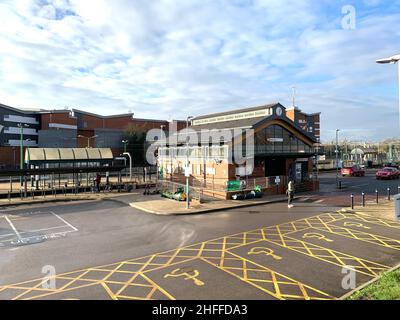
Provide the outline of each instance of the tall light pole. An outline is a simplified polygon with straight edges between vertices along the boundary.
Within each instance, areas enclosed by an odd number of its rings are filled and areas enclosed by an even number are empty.
[[[399,90],[399,127],[400,125],[400,61],[400,54],[391,57],[377,60],[375,61],[379,64],[396,64],[397,62],[398,68],[398,72]]]
[[[87,139],[87,148],[90,148],[90,140],[93,139],[97,138],[99,136],[97,135],[91,137],[87,137],[82,135],[78,135],[78,138],[83,138]]]
[[[335,149],[336,157],[336,186],[338,189],[339,185],[339,153],[338,146],[339,140],[338,136],[340,131],[339,129],[336,129],[336,151]]]
[[[24,156],[23,152],[24,147],[23,138],[24,132],[24,128],[28,127],[30,127],[26,124],[19,123],[18,126],[20,129],[20,170],[22,171],[24,167]],[[23,185],[23,180],[22,173],[21,174],[20,178],[20,182],[21,188]]]
[[[124,153],[123,154],[123,155],[127,155],[129,157],[130,161],[130,182],[132,182],[132,158],[130,154],[131,153],[126,152]]]
[[[189,122],[195,117],[192,116],[188,116],[186,122],[186,135],[187,133],[186,142],[186,168],[185,172],[186,180],[186,209],[188,209],[190,208],[189,189],[189,180],[190,176],[189,163],[189,134],[188,130],[189,126]]]
[[[20,129],[20,169],[22,170],[24,166],[24,161],[23,150],[24,146],[23,142],[24,128],[30,127],[26,124],[19,123],[18,126]]]
[[[159,180],[163,180],[164,178],[164,174],[163,169],[160,165],[160,156],[159,152],[161,151],[158,151],[157,172],[157,181]],[[159,138],[160,142],[164,136],[166,140],[166,136],[164,133],[164,129],[166,128],[166,125],[161,125],[160,128],[160,140]],[[163,147],[163,143],[160,143],[159,148],[161,148]],[[165,147],[166,145],[166,141],[165,142]]]

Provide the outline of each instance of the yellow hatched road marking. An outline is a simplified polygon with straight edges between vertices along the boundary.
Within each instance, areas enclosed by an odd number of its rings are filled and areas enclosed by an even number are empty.
[[[385,219],[374,217],[368,215],[364,213],[357,213],[357,215],[352,215],[351,218],[354,219],[361,221],[379,225],[393,228],[400,229],[400,222],[387,220]]]
[[[341,227],[334,225],[329,225],[325,223],[320,223],[322,224],[313,225],[313,228],[346,237],[351,238],[362,241],[390,248],[397,250],[400,250],[400,241],[398,240],[382,236],[367,232],[352,229],[349,227]]]
[[[77,289],[80,289],[95,286],[101,283],[91,283],[89,284],[81,285],[81,286],[74,288],[68,289],[61,291],[52,292],[38,295],[33,297],[22,299],[23,300],[32,300],[40,298],[46,297],[59,293],[64,293],[73,291]]]
[[[117,296],[127,288],[129,284],[130,284],[136,279],[139,274],[139,272],[144,270],[150,263],[153,259],[154,259],[155,255],[152,255],[150,259],[140,268],[141,269],[130,278],[120,290],[119,289],[115,295],[116,296]]]
[[[168,251],[143,257],[97,267],[79,270],[58,275],[54,279],[71,280],[62,287],[54,291],[38,288],[43,281],[39,279],[0,287],[0,292],[7,292],[7,289],[26,290],[16,295],[14,299],[19,299],[34,290],[37,295],[28,299],[39,298],[57,293],[75,290],[100,284],[112,299],[124,298],[129,299],[151,299],[155,293],[159,291],[170,299],[174,299],[174,297],[152,281],[147,273],[151,271],[156,271],[166,267],[189,262],[200,258],[215,267],[235,276],[269,294],[279,299],[333,299],[328,294],[294,280],[253,262],[233,254],[230,250],[263,241],[267,241],[317,259],[341,266],[350,266],[356,271],[371,276],[376,276],[380,272],[389,268],[389,267],[319,246],[295,239],[289,238],[291,233],[313,227],[326,228],[328,223],[349,218],[357,218],[353,215],[341,213],[325,213],[317,216],[284,223],[273,227],[268,227],[231,235]],[[143,289],[144,297],[134,297],[124,294],[124,290],[132,286]],[[260,271],[270,273],[271,280],[249,278],[249,272],[256,272]],[[131,275],[128,281],[109,281],[113,274],[127,274]],[[294,286],[300,290],[299,296],[284,291],[280,285]],[[105,273],[98,279],[89,278],[90,271]],[[124,266],[137,265],[137,271],[118,270]],[[113,293],[108,284],[118,284],[122,286],[117,292]],[[387,223],[363,215],[360,220],[373,220],[377,223]],[[352,237],[356,237],[360,240],[365,241],[364,236],[352,231]],[[263,287],[263,283],[273,283],[273,292],[269,289]],[[234,266],[229,267],[230,263],[241,261],[241,267]],[[70,288],[77,281],[89,283]],[[373,241],[385,241],[389,238],[377,237]],[[314,291],[322,297],[310,295],[309,290]],[[241,277],[236,273],[241,272]],[[141,283],[140,279],[147,283]]]
[[[304,252],[298,248],[307,248],[310,256],[339,266],[345,267],[349,267],[355,271],[374,277],[379,275],[380,272],[385,271],[390,269],[390,267],[377,263],[363,259],[350,255],[330,249],[293,238],[286,236],[288,238],[289,242],[293,242],[302,246],[297,247],[290,245],[286,244],[281,244],[271,241],[276,244],[280,245],[286,248],[299,252],[304,253]],[[324,254],[318,253],[323,252]]]
[[[242,261],[243,268],[233,268],[237,270],[242,271],[242,276],[241,276],[229,270],[232,268],[226,266],[224,267],[219,267],[219,269],[223,270],[229,273],[245,282],[256,286],[265,292],[271,295],[276,298],[281,300],[286,299],[289,295],[295,299],[307,299],[310,297],[303,295],[295,295],[284,293],[279,285],[282,284],[289,285],[295,288],[299,288],[299,292],[303,292],[300,287],[306,288],[303,290],[310,290],[316,293],[321,296],[314,297],[314,296],[310,299],[333,299],[335,298],[326,293],[320,290],[313,288],[282,274],[276,272],[267,267],[261,265],[253,261],[244,258],[229,251],[228,255],[235,257],[237,261]],[[250,269],[269,274],[271,277],[271,281],[266,281],[263,279],[248,278],[248,272],[249,270],[248,265],[254,266]],[[274,291],[269,290],[263,287],[258,283],[273,283]],[[278,281],[277,278],[278,277],[285,279],[285,281]],[[209,262],[211,265],[212,263],[210,260]]]
[[[116,296],[113,293],[104,281],[102,281],[101,284],[102,286],[109,295],[112,300],[117,300]]]
[[[163,288],[159,286],[147,276],[143,274],[142,277],[145,279],[160,291],[171,300],[176,300],[173,296],[164,289]]]
[[[353,256],[321,246],[313,244],[294,238],[290,237],[290,235],[283,235],[278,225],[275,227],[271,227],[265,228],[267,236],[265,240],[286,248],[309,256],[315,258],[344,267],[355,263],[354,270],[370,276],[377,276],[382,271],[390,269],[390,267]]]

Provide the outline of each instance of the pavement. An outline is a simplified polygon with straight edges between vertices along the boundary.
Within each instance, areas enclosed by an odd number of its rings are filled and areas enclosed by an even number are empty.
[[[162,198],[158,195],[144,196],[137,195],[131,198],[132,202],[128,202],[130,206],[145,212],[160,215],[170,215],[201,214],[226,210],[240,208],[245,208],[279,202],[287,202],[287,197],[282,195],[274,196],[270,196],[259,199],[238,201],[230,200],[225,201],[221,200],[214,200],[201,203],[197,201],[190,204],[190,208],[186,210],[186,202],[180,202],[170,199]]]
[[[12,200],[4,199],[0,199],[0,209],[11,209],[22,206],[33,206],[50,204],[59,203],[63,203],[85,201],[106,200],[117,199],[125,197],[128,195],[133,196],[139,196],[142,194],[138,192],[128,194],[124,193],[111,192],[109,193],[88,193],[60,195],[60,194],[56,196],[48,195],[44,197],[40,196],[36,196],[35,198],[29,197],[25,199],[15,198],[10,199]]]
[[[133,208],[149,213],[161,215],[196,214],[207,213],[230,209],[250,207],[265,204],[287,201],[287,197],[282,195],[265,197],[261,199],[234,201],[211,200],[201,203],[197,201],[192,202],[189,209],[186,209],[186,202],[179,202],[171,199],[163,198],[159,195],[151,195],[145,196],[140,189],[136,192],[128,193],[100,193],[94,194],[90,193],[74,195],[63,195],[40,197],[24,199],[13,199],[10,201],[7,199],[0,199],[0,208],[14,208],[20,206],[25,206],[42,204],[83,201],[92,201],[99,200],[120,202],[123,204],[129,205]]]
[[[342,209],[346,212],[349,212],[359,214],[363,214],[371,216],[388,220],[396,221],[400,221],[400,218],[397,218],[395,212],[395,201],[393,200],[390,201],[386,200],[382,201],[378,204],[374,202],[367,202],[365,207],[360,206],[354,207],[354,211],[350,208]]]

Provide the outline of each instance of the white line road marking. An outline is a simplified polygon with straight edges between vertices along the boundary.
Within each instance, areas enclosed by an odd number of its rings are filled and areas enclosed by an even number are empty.
[[[5,217],[6,221],[7,221],[17,236],[20,242],[21,241],[22,243],[23,239],[18,231],[14,225],[6,215]]]
[[[19,232],[22,236],[22,234],[31,233],[39,232],[48,231],[56,229],[66,228],[70,226],[64,225],[62,226],[60,226],[48,228],[34,230],[24,231]],[[11,234],[0,235],[0,239],[9,236],[14,235],[14,233],[9,233]]]
[[[49,212],[53,215],[59,219],[74,230],[74,231],[78,231],[78,229],[73,226],[68,222],[62,218],[58,215],[53,212]]]
[[[348,188],[359,188],[362,187],[371,185],[369,184],[362,184],[360,185],[351,186]]]
[[[16,243],[15,241],[20,244],[29,242],[29,240],[34,239],[40,239],[44,240],[49,239],[54,239],[64,237],[69,233],[77,232],[78,229],[61,217],[53,212],[34,212],[30,213],[24,214],[22,215],[27,218],[32,215],[41,214],[51,214],[64,224],[61,226],[52,227],[34,230],[23,231],[19,232],[8,215],[4,215],[0,217],[5,219],[11,227],[14,233],[0,235],[0,247],[4,247],[8,243]],[[70,229],[70,230],[51,233],[51,230],[57,229],[61,229],[66,228]],[[19,240],[7,239],[3,239],[12,236],[16,235]],[[42,232],[46,233],[32,236],[26,236],[32,233],[38,233]]]

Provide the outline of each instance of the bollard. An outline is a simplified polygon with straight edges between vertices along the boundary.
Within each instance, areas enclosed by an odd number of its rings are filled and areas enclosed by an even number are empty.
[[[391,199],[391,189],[389,188],[387,188],[387,195],[389,202]]]
[[[351,194],[351,209],[354,210],[354,194]]]
[[[398,186],[398,194],[400,194],[400,186]]]
[[[379,191],[377,190],[375,191],[376,195],[376,204],[379,204]]]
[[[365,197],[365,193],[363,191],[362,196],[362,207],[365,207],[365,199],[366,201]]]

